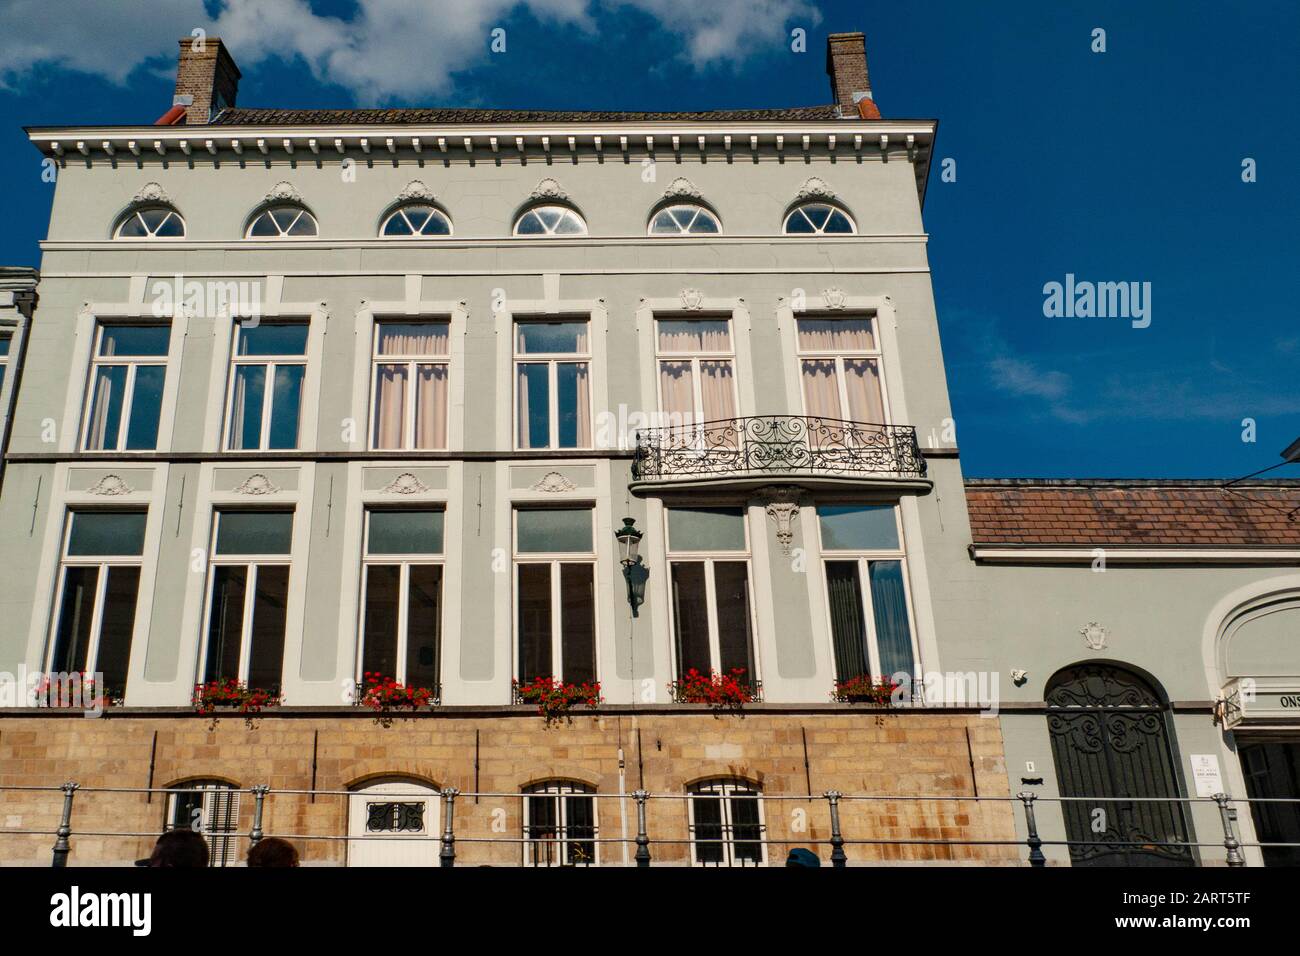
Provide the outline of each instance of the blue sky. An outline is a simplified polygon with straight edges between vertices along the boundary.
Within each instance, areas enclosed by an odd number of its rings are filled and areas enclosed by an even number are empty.
[[[886,117],[938,117],[938,146],[925,211],[934,284],[959,443],[967,476],[1233,477],[1276,463],[1278,452],[1300,433],[1300,312],[1295,299],[1300,201],[1295,158],[1300,152],[1294,102],[1300,87],[1300,4],[1262,0],[1243,7],[1211,2],[810,2],[806,0],[380,0],[6,0],[0,7],[0,171],[5,185],[0,264],[38,265],[51,196],[21,125],[151,122],[171,104],[176,40],[200,26],[227,39],[243,72],[239,102],[249,106],[456,105],[551,108],[666,109],[818,104],[830,100],[822,60],[827,31],[863,29],[876,99]],[[1138,329],[1126,318],[1045,318],[1043,286],[1069,274],[1080,280],[1151,283],[1151,324]],[[790,52],[790,30],[807,29],[808,53]],[[490,30],[506,29],[506,54],[489,53]],[[940,181],[939,160],[956,160],[956,182]],[[1245,158],[1256,162],[1257,182],[1241,181]],[[1090,49],[1098,26],[1106,31],[1106,52]],[[1243,441],[1243,419],[1254,419],[1256,442]],[[1274,474],[1300,475],[1296,464]]]

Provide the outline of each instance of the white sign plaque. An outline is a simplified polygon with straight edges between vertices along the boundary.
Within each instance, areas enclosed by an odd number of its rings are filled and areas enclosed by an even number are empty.
[[[1218,757],[1212,754],[1193,754],[1189,756],[1197,797],[1211,797],[1216,794],[1225,792],[1222,781]]]

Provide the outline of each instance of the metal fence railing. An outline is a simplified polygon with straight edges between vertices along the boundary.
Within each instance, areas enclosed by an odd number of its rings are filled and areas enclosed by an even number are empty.
[[[1297,843],[1241,841],[1235,823],[1238,805],[1300,803],[1291,798],[1236,798],[1223,794],[1191,798],[1048,797],[1026,792],[1011,796],[910,795],[845,794],[831,789],[818,796],[746,793],[601,793],[593,791],[560,795],[618,804],[615,824],[620,834],[610,836],[606,825],[582,824],[580,837],[560,825],[533,820],[510,835],[493,826],[486,832],[457,829],[458,800],[523,801],[540,796],[535,793],[462,792],[452,787],[408,792],[384,791],[379,801],[438,798],[441,822],[439,831],[402,834],[266,832],[267,807],[275,799],[354,798],[359,791],[282,789],[256,786],[226,792],[252,796],[253,806],[247,829],[222,829],[205,835],[255,844],[270,835],[301,842],[389,840],[437,844],[440,866],[455,866],[460,846],[491,844],[520,847],[520,863],[527,859],[527,848],[556,846],[561,864],[564,860],[563,844],[582,843],[592,863],[598,848],[612,848],[623,865],[650,866],[665,847],[686,848],[684,861],[697,865],[726,861],[729,866],[780,862],[769,851],[795,846],[828,848],[831,867],[847,867],[853,847],[947,847],[1022,848],[1013,858],[1034,867],[1047,865],[1044,847],[1064,847],[1072,853],[1096,847],[1108,852],[1169,849],[1191,856],[1192,848],[1222,849],[1227,866],[1246,866],[1243,848],[1295,848]],[[1040,834],[1035,805],[1049,803],[1120,807],[1155,803],[1216,805],[1223,839],[1212,842],[1165,838],[1120,839],[1107,830],[1095,840],[1044,840]],[[945,836],[903,837],[845,831],[842,808],[859,804],[1018,804],[1026,837],[986,838]],[[5,862],[4,843],[11,836],[53,836],[51,867],[67,866],[75,837],[100,839],[157,838],[163,830],[77,828],[78,795],[137,794],[152,802],[155,795],[210,794],[210,788],[123,788],[83,787],[72,781],[59,786],[0,786],[0,808],[8,794],[49,795],[52,811],[61,797],[58,825],[52,828],[0,827],[0,862]],[[823,804],[825,813],[818,821],[824,836],[815,838],[811,831],[774,837],[756,808],[791,801]],[[687,827],[668,827],[662,817],[657,833],[649,821],[648,808],[656,804],[679,807],[688,800]],[[714,812],[709,801],[727,802]],[[547,851],[543,858],[552,862],[558,857]]]

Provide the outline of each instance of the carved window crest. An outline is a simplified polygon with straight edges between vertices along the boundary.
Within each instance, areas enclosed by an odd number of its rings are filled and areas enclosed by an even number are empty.
[[[383,488],[383,492],[407,495],[427,492],[431,487],[427,485],[410,472],[404,472]]]
[[[249,476],[240,484],[233,489],[234,493],[253,496],[259,496],[277,493],[282,489],[270,481],[266,475],[258,473]]]
[[[88,494],[104,496],[119,496],[132,493],[134,489],[125,482],[118,474],[107,474],[102,477],[93,485],[86,490]]]
[[[573,482],[559,472],[552,471],[548,473],[531,486],[531,490],[547,493],[561,493],[574,491],[578,488]]]

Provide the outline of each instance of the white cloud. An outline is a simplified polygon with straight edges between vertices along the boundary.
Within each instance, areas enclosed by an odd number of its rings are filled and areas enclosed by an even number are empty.
[[[1042,370],[1031,362],[1008,356],[999,356],[989,361],[989,369],[997,386],[1014,394],[1049,399],[1058,399],[1064,397],[1070,389],[1070,377],[1063,372],[1052,370]]]
[[[119,84],[148,59],[175,57],[177,40],[199,27],[224,39],[243,69],[273,57],[303,59],[317,78],[344,86],[364,105],[450,92],[454,73],[488,60],[490,31],[523,9],[543,22],[595,30],[597,12],[633,8],[650,15],[683,44],[683,58],[698,68],[742,60],[759,48],[775,49],[788,42],[787,24],[812,28],[821,19],[815,8],[803,0],[437,0],[359,0],[352,20],[315,14],[306,0],[223,0],[214,21],[207,15],[202,0],[71,0],[8,0],[0,9],[0,87],[16,85],[41,65],[98,75]]]

